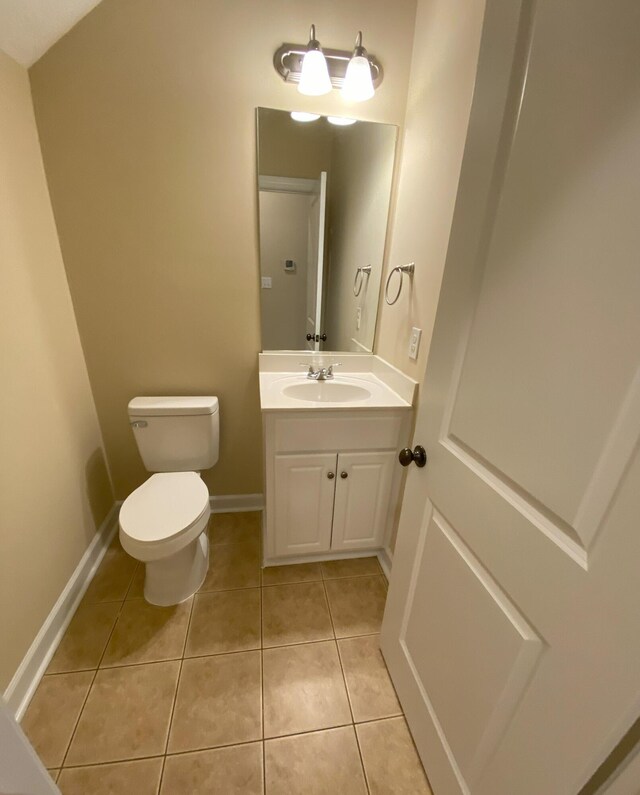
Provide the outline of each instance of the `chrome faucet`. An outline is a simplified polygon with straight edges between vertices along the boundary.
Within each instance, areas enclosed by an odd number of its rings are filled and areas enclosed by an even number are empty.
[[[333,363],[325,368],[314,369],[313,365],[309,365],[306,363],[301,363],[302,366],[308,367],[307,378],[313,380],[319,381],[330,380],[334,378],[333,369],[336,367],[341,366],[341,363]]]

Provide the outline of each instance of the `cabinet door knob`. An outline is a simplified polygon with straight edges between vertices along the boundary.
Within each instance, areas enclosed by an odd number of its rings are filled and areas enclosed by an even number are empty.
[[[332,479],[335,477],[335,473],[331,472],[330,471],[327,475],[327,478],[331,480]]]
[[[348,477],[348,473],[346,471],[342,471],[340,476],[341,476],[342,479],[346,479]]]

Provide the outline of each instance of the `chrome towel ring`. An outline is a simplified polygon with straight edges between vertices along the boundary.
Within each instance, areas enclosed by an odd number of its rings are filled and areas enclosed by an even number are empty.
[[[372,268],[369,264],[368,266],[358,267],[355,275],[353,289],[354,296],[359,297],[364,281],[364,275],[370,276]]]
[[[415,270],[415,264],[413,262],[403,266],[397,266],[391,270],[387,279],[385,289],[385,300],[388,305],[394,305],[397,301],[401,293],[404,275],[405,273],[412,277]],[[400,274],[400,278],[396,295],[391,301],[389,298],[389,288],[392,277],[396,272]]]

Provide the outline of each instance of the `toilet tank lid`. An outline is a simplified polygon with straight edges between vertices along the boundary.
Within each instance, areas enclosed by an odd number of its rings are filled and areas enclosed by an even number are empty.
[[[198,415],[215,414],[218,410],[218,398],[214,396],[152,396],[148,397],[136,397],[131,400],[128,405],[129,416]]]

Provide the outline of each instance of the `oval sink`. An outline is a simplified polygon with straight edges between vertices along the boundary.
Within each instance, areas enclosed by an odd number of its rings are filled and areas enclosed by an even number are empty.
[[[364,400],[371,396],[370,391],[364,387],[336,381],[309,381],[302,383],[297,383],[285,387],[281,392],[287,397],[309,402],[354,402]]]

